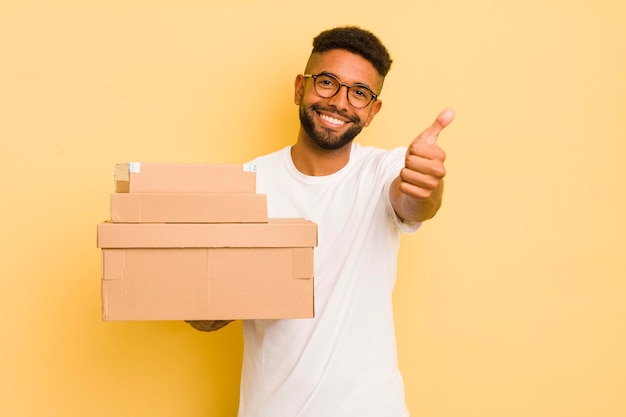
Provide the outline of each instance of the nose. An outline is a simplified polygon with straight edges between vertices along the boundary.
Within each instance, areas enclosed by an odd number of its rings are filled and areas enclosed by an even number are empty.
[[[338,90],[332,97],[328,98],[328,102],[332,105],[338,109],[345,110],[349,108],[350,106],[348,98],[348,91],[349,87],[345,84],[341,84]]]

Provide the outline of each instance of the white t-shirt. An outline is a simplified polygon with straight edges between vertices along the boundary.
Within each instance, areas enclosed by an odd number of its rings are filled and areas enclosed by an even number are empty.
[[[267,195],[269,217],[302,217],[318,224],[318,245],[314,253],[315,319],[305,319],[244,321],[244,353],[240,396],[239,417],[406,417],[403,382],[398,368],[392,306],[392,290],[395,282],[397,254],[401,232],[417,231],[419,224],[405,225],[396,216],[389,200],[389,185],[403,167],[406,148],[388,151],[353,143],[349,163],[335,174],[318,177],[304,175],[293,166],[289,147],[251,161],[257,168],[257,192]]]

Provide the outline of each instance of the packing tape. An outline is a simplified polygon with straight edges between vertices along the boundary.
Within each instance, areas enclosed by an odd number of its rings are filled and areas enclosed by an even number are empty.
[[[140,162],[131,162],[128,164],[129,170],[129,172],[134,173],[140,173],[141,168],[140,166]]]

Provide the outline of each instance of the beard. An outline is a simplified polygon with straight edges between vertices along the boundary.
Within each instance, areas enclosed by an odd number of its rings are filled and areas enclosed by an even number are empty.
[[[321,148],[327,150],[333,150],[341,148],[352,142],[355,137],[360,133],[364,126],[358,116],[349,116],[331,109],[324,109],[320,106],[314,104],[307,109],[302,105],[300,105],[299,114],[301,125],[304,130],[314,143]],[[349,129],[343,133],[339,134],[331,129],[323,127],[317,128],[315,124],[315,120],[318,110],[324,110],[335,113],[350,120],[352,124]]]

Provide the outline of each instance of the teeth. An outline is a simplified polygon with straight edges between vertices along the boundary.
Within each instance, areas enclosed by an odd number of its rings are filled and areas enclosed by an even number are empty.
[[[328,121],[328,122],[333,124],[342,125],[346,123],[346,122],[329,116],[320,114],[320,116],[323,120]]]

